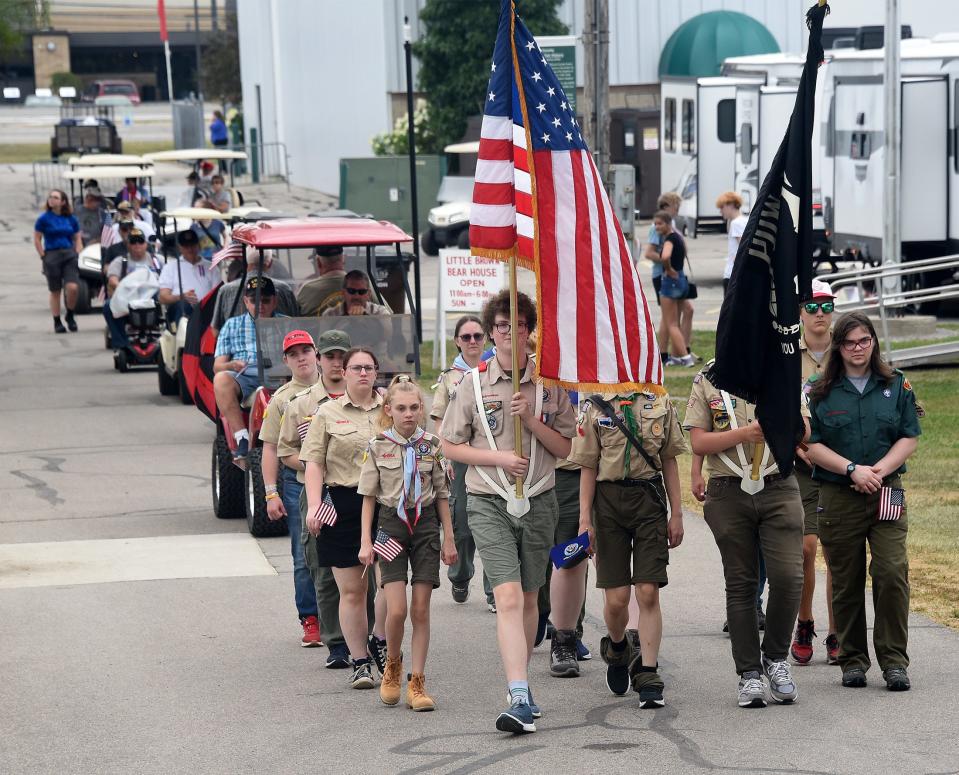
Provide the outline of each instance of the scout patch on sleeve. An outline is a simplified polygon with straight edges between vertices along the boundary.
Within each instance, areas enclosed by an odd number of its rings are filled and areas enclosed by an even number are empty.
[[[724,403],[722,397],[718,397],[709,400],[709,407],[714,410],[724,408]]]
[[[431,446],[428,442],[424,441],[419,443],[417,450],[420,455],[428,455],[431,451]]]
[[[702,371],[696,374],[696,375],[693,379],[693,384],[698,384],[702,381],[703,377]]]
[[[714,427],[720,430],[723,430],[729,427],[730,423],[730,419],[728,413],[723,409],[716,409],[712,409]]]
[[[658,436],[662,435],[663,429],[662,423],[657,422],[653,422],[651,429],[654,436]]]
[[[496,430],[498,423],[496,414],[503,409],[503,401],[499,400],[494,401],[484,401],[484,411],[486,415],[489,426],[491,430]]]
[[[926,413],[922,405],[918,402],[916,402],[915,407],[917,418],[921,418],[925,417]]]
[[[908,391],[912,391],[913,389],[909,380],[904,377],[902,385],[905,390]]]

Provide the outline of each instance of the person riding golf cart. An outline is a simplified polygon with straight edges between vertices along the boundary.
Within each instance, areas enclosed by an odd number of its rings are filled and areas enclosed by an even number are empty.
[[[409,312],[403,314],[291,317],[260,315],[258,307],[246,317],[254,319],[257,383],[260,387],[239,407],[246,412],[245,435],[235,435],[235,416],[227,422],[217,422],[217,435],[213,445],[213,501],[215,514],[219,519],[246,516],[253,535],[263,535],[270,527],[261,473],[259,432],[265,408],[273,391],[288,380],[289,374],[283,362],[283,340],[291,330],[304,330],[317,342],[323,332],[334,329],[344,331],[354,344],[369,347],[380,362],[379,381],[385,384],[396,373],[418,372],[419,343],[417,338],[414,295],[404,271],[402,280]],[[392,267],[401,256],[401,244],[411,241],[410,237],[393,224],[360,218],[308,218],[264,221],[235,226],[231,238],[257,251],[341,246],[355,258],[365,253],[368,277],[375,277],[378,269],[375,248],[392,246],[394,255],[385,256]],[[234,450],[241,453],[240,438],[246,441],[246,472],[242,472],[233,464]],[[209,416],[218,415],[216,404],[211,409],[208,396],[197,393],[197,406]],[[227,381],[236,378],[220,375],[222,368],[214,378],[236,391]],[[383,301],[376,284],[369,283],[379,302]],[[203,336],[198,330],[190,336]],[[207,352],[201,350],[199,362]],[[258,268],[256,277],[264,277]]]

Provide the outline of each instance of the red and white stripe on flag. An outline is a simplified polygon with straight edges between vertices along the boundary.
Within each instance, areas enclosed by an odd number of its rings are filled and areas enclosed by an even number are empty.
[[[372,548],[375,553],[388,562],[396,558],[403,550],[403,546],[381,528],[377,532]]]
[[[232,241],[220,250],[213,254],[210,266],[211,269],[221,262],[224,261],[244,258],[246,249],[243,243],[236,241]]]
[[[315,517],[321,525],[332,526],[337,522],[338,515],[328,490],[324,496],[316,512]]]
[[[102,227],[100,238],[100,244],[101,248],[105,248],[111,246],[118,240],[112,224],[108,223]]]
[[[900,519],[902,515],[902,511],[905,505],[904,489],[882,486],[877,519],[883,521],[894,521]]]

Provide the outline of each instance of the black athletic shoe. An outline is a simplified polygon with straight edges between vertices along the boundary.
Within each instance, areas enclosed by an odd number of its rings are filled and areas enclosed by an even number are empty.
[[[641,664],[640,658],[635,658],[629,669],[633,689],[640,695],[640,708],[649,709],[664,707],[665,703],[663,696],[664,684],[658,673],[658,667],[646,667]]]
[[[867,686],[866,672],[860,667],[853,667],[843,671],[842,678],[842,686],[850,688],[861,688]]]
[[[70,332],[77,332],[78,328],[74,315],[73,311],[67,310],[65,317],[66,324]]]
[[[580,672],[576,654],[576,639],[574,631],[561,631],[557,630],[551,643],[550,664],[550,674],[555,677],[578,677]]]
[[[66,327],[63,324],[59,317],[55,317],[54,320],[54,327],[55,333],[60,334],[65,334],[67,331]]]
[[[379,639],[372,633],[367,640],[368,651],[378,671],[381,676],[385,673],[387,657],[387,644],[385,639]]]
[[[888,691],[907,691],[912,687],[905,667],[895,666],[887,669],[883,671],[883,677],[886,683]]]
[[[329,653],[326,659],[325,667],[329,669],[345,669],[351,667],[350,655],[348,649],[345,644],[329,645]]]
[[[623,696],[629,692],[630,684],[629,665],[636,653],[627,632],[625,648],[621,651],[612,650],[612,642],[610,636],[603,636],[601,640],[600,652],[602,660],[607,664],[606,677],[606,685],[614,695]]]
[[[455,603],[464,603],[468,600],[469,594],[469,586],[459,586],[454,584],[452,587],[452,597]]]

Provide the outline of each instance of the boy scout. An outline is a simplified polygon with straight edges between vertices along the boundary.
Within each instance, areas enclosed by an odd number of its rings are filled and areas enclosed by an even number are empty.
[[[319,378],[316,347],[312,336],[304,330],[292,330],[283,338],[283,359],[293,377],[273,394],[265,412],[259,435],[262,444],[262,471],[269,520],[276,521],[286,516],[290,535],[296,607],[303,630],[301,645],[305,647],[317,647],[321,645],[314,584],[305,562],[301,537],[301,513],[299,507],[299,498],[302,486],[297,480],[295,471],[285,465],[278,469],[277,447],[283,414],[291,398],[297,393],[309,388]],[[277,479],[282,483],[282,494],[278,491]]]
[[[303,491],[304,465],[299,459],[299,451],[314,414],[323,403],[342,394],[345,389],[342,364],[343,354],[352,346],[346,333],[334,329],[326,331],[320,336],[318,345],[320,378],[310,387],[295,394],[289,402],[283,415],[277,445],[277,454],[286,469],[294,472],[299,488],[298,504],[301,515],[306,515],[306,499]],[[304,561],[313,581],[321,628],[329,653],[326,662],[326,668],[343,669],[349,667],[349,654],[339,623],[339,594],[330,568],[318,568],[316,561],[316,538],[307,531],[304,518],[301,522],[299,536],[303,549]]]
[[[799,696],[786,659],[802,586],[802,549],[803,509],[795,476],[782,477],[765,446],[758,482],[751,479],[752,458],[755,445],[763,440],[762,430],[755,418],[755,406],[714,387],[707,377],[712,361],[694,378],[684,424],[689,429],[693,453],[705,456],[709,479],[704,507],[705,520],[712,531],[722,557],[726,587],[728,627],[736,670],[740,675],[738,703],[742,707],[766,707],[766,691],[761,676],[765,674],[773,700],[789,704]],[[760,648],[755,602],[758,574],[758,547],[762,547],[770,589],[763,642]],[[800,388],[796,388],[803,418],[809,417]]]
[[[534,643],[537,620],[537,591],[545,583],[546,567],[557,520],[557,504],[553,490],[555,461],[568,456],[576,421],[565,390],[545,387],[535,381],[534,364],[525,351],[529,335],[535,329],[537,314],[531,299],[518,293],[517,328],[514,332],[519,364],[523,371],[519,393],[512,393],[512,351],[509,291],[503,291],[487,303],[482,316],[484,329],[496,346],[496,356],[465,375],[450,403],[442,425],[443,451],[447,458],[468,464],[467,476],[469,524],[493,590],[497,609],[498,642],[509,688],[510,708],[497,716],[496,726],[501,732],[535,732],[534,718],[540,715],[529,690],[528,665]],[[522,445],[521,456],[512,450],[512,417],[522,419]],[[524,499],[515,497],[515,477],[523,477]]]
[[[597,587],[605,591],[604,617],[609,634],[601,640],[601,655],[607,666],[607,687],[615,694],[624,695],[632,682],[643,708],[663,707],[663,682],[658,673],[658,655],[662,634],[662,619],[658,589],[667,584],[668,549],[678,547],[683,538],[683,519],[677,457],[688,450],[670,397],[646,393],[620,393],[607,400],[616,417],[643,446],[640,452],[595,399],[587,400],[579,416],[569,460],[582,465],[580,476],[580,532],[588,530],[597,558]],[[629,614],[630,587],[634,587],[640,613],[639,626],[641,653],[636,655],[626,632]]]

